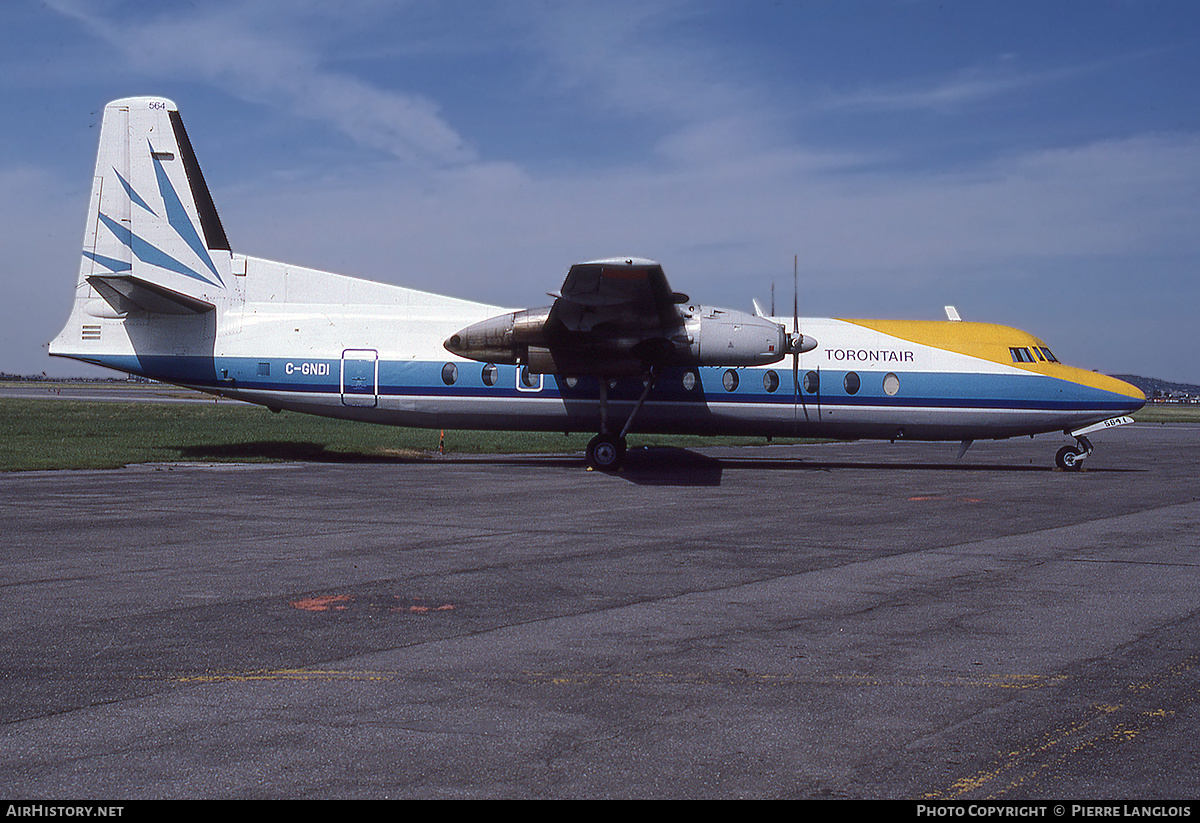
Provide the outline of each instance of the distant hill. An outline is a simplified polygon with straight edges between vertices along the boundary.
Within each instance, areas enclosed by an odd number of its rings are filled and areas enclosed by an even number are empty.
[[[1132,375],[1112,375],[1112,376],[1129,383],[1142,390],[1147,397],[1178,395],[1200,396],[1200,386],[1190,384],[1174,383],[1163,380]]]

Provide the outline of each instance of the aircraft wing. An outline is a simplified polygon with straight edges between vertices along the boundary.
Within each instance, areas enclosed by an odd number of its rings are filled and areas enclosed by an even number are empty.
[[[532,374],[598,375],[612,377],[643,374],[647,369],[664,365],[688,366],[709,365],[743,366],[773,363],[783,358],[788,346],[783,327],[769,319],[730,310],[687,305],[687,296],[672,291],[660,265],[650,260],[632,258],[593,261],[572,266],[552,307],[527,309],[483,320],[455,333],[443,343],[451,353],[484,362],[526,365]]]
[[[569,337],[579,333],[599,333],[605,335],[637,335],[662,329],[674,329],[685,323],[677,304],[687,301],[685,296],[672,292],[661,266],[653,261],[632,259],[615,259],[577,264],[571,267],[560,292],[549,313],[548,327],[555,335]]]

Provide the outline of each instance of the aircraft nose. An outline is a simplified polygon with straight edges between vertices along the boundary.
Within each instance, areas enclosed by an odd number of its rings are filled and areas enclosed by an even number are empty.
[[[1125,381],[1115,378],[1110,378],[1116,386],[1111,390],[1128,398],[1127,404],[1129,413],[1135,412],[1143,407],[1147,401],[1147,397],[1141,389]]]
[[[1142,408],[1148,400],[1141,389],[1121,379],[1105,375],[1094,374],[1090,382],[1093,387],[1107,393],[1113,400],[1116,407],[1123,413],[1127,414],[1135,412]]]

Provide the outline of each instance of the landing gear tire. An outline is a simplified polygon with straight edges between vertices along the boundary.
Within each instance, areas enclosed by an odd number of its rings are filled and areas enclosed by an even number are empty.
[[[1081,469],[1082,465],[1081,456],[1085,454],[1085,451],[1073,446],[1064,446],[1058,450],[1055,460],[1058,467],[1066,471],[1077,471]]]
[[[609,472],[618,470],[624,461],[626,450],[626,445],[624,439],[610,434],[599,434],[588,443],[586,455],[588,466],[596,470]]]

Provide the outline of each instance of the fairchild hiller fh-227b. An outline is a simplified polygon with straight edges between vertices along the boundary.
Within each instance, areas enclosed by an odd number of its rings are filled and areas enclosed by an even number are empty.
[[[49,353],[265,406],[349,419],[427,428],[598,432],[587,448],[587,463],[605,471],[621,466],[630,432],[961,441],[963,450],[973,441],[1063,431],[1076,441],[1058,450],[1058,466],[1072,469],[1091,453],[1088,432],[1122,423],[1146,401],[1141,391],[1117,379],[1060,364],[1043,341],[1010,327],[955,321],[854,320],[764,316],[697,304],[671,289],[659,264],[639,258],[604,259],[572,265],[551,306],[516,311],[251,257],[232,251],[175,104],[159,97],[114,100],[105,109],[73,311]]]

